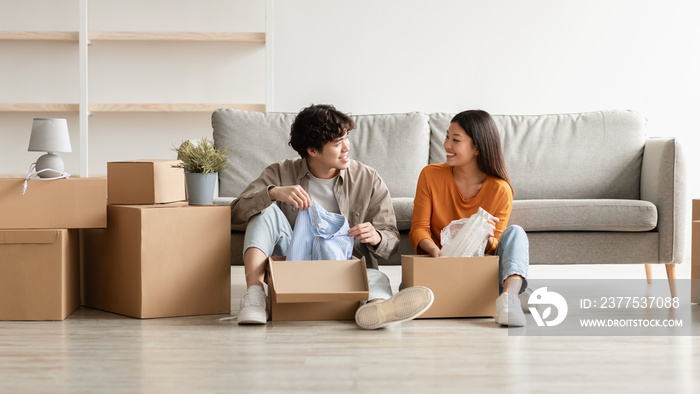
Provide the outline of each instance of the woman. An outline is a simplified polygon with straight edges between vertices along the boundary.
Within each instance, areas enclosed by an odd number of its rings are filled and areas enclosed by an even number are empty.
[[[524,326],[525,318],[518,295],[524,292],[527,286],[527,273],[529,262],[529,248],[527,236],[522,228],[516,225],[507,227],[513,200],[513,191],[505,166],[496,123],[486,111],[470,110],[459,113],[452,119],[443,144],[446,152],[446,164],[430,164],[422,170],[417,185],[410,238],[417,253],[440,257],[440,231],[454,220],[471,216],[481,207],[493,216],[493,230],[488,239],[485,253],[499,255],[499,296],[496,303],[495,323],[512,326]]]

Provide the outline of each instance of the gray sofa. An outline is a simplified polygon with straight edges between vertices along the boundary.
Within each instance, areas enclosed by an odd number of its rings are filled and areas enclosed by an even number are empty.
[[[675,264],[683,261],[687,204],[683,158],[678,142],[672,138],[646,138],[644,116],[634,111],[613,110],[584,113],[528,116],[495,115],[502,143],[506,163],[514,188],[514,204],[510,223],[522,226],[530,236],[530,264]],[[408,239],[416,183],[420,170],[428,164],[444,162],[445,158],[442,142],[453,113],[412,113],[353,116],[358,126],[350,135],[351,157],[377,169],[391,192],[401,238],[399,251],[389,260],[378,264],[400,264],[400,255],[415,253]],[[230,167],[219,175],[219,195],[216,204],[229,204],[268,164],[298,156],[287,144],[289,131],[295,114],[250,112],[231,109],[219,109],[212,114],[213,136],[218,147],[229,149]],[[232,229],[232,264],[242,265],[243,228]]]

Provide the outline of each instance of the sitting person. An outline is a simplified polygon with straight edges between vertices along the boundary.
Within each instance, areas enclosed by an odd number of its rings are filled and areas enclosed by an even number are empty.
[[[268,256],[273,255],[286,256],[293,233],[292,227],[300,210],[306,210],[315,202],[329,212],[341,214],[347,218],[350,228],[347,235],[354,237],[353,255],[364,256],[368,265],[372,264],[371,254],[386,259],[398,248],[399,236],[389,191],[375,170],[349,158],[348,132],[356,126],[349,116],[328,105],[313,105],[302,110],[295,119],[291,128],[289,145],[302,157],[273,164],[264,169],[260,176],[250,184],[231,205],[232,225],[247,225],[244,240],[244,262],[247,290],[242,300],[238,320],[238,324],[265,324],[267,320],[267,299],[263,284]],[[365,329],[380,328],[392,323],[413,319],[429,308],[433,300],[433,293],[425,287],[407,288],[393,295],[388,277],[375,264],[372,268],[368,266],[369,301],[359,308],[355,317],[357,325]]]
[[[476,110],[460,112],[452,119],[443,144],[446,154],[446,163],[429,165],[423,169],[419,177],[415,196],[410,239],[417,253],[437,257],[441,255],[440,232],[454,220],[470,217],[481,207],[495,218],[490,223],[494,228],[488,238],[485,253],[499,255],[499,296],[496,303],[495,321],[500,325],[525,326],[525,318],[518,295],[526,291],[529,260],[529,245],[527,235],[521,227],[515,225],[507,227],[513,203],[513,191],[505,166],[496,124],[487,112]]]

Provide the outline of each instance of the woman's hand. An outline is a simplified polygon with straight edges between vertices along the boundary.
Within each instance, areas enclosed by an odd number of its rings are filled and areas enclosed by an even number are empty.
[[[484,253],[486,253],[490,250],[493,245],[495,241],[494,233],[496,224],[499,220],[499,218],[497,217],[490,217],[488,221],[491,226],[491,231],[489,235],[488,239]]]
[[[424,239],[419,242],[418,247],[430,255],[432,257],[436,257],[434,258],[440,257],[441,253],[441,251],[439,247],[430,239]]]
[[[272,201],[282,201],[290,203],[296,208],[304,210],[311,206],[311,198],[305,190],[299,185],[292,186],[275,186],[267,190]]]

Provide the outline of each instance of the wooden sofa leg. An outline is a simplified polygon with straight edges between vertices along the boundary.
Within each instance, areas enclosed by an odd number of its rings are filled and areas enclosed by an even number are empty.
[[[645,264],[645,268],[647,283],[650,284],[652,283],[652,265],[650,264]]]
[[[676,264],[666,264],[666,271],[669,283],[670,292],[672,297],[677,297],[676,289],[676,285],[675,281],[676,277]]]

